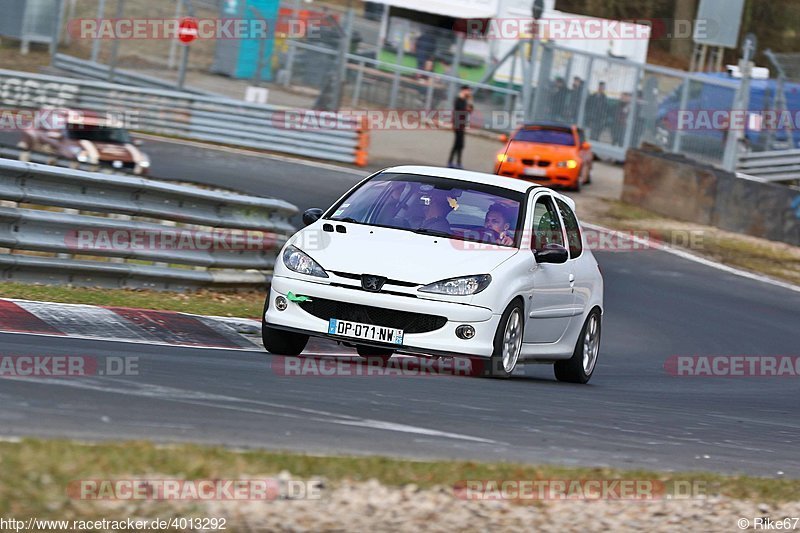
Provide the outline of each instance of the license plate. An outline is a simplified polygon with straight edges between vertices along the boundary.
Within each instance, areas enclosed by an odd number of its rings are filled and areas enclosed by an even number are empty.
[[[402,345],[404,333],[402,329],[398,329],[378,326],[358,323],[334,319],[330,319],[329,324],[328,333],[332,335],[342,336],[392,344]]]
[[[530,176],[543,177],[547,175],[547,170],[542,168],[534,167],[527,167],[523,171],[525,175]]]

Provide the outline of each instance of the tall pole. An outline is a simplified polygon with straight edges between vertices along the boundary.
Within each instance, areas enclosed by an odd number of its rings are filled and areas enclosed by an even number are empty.
[[[114,39],[112,43],[111,57],[109,63],[108,81],[110,82],[114,79],[120,42],[119,39]],[[116,19],[120,19],[123,17],[125,0],[117,0],[117,7],[115,17]]]
[[[177,88],[183,89],[185,84],[186,73],[188,66],[190,47],[190,43],[185,43],[183,48]],[[180,0],[181,4],[185,5],[188,16],[194,17],[195,13],[191,0]]]
[[[352,40],[354,19],[354,10],[352,6],[352,2],[350,2],[345,19],[345,25],[343,29],[343,34],[340,41],[339,54],[335,82],[333,87],[334,93],[332,101],[335,109],[338,111],[341,107],[343,99],[344,86],[346,81],[347,63],[347,57]]]
[[[50,46],[51,65],[57,52],[63,26],[66,5],[65,4],[65,0],[57,0],[58,6],[57,16],[54,30]]]
[[[743,45],[743,56],[739,63],[740,69],[742,74],[741,83],[736,93],[731,114],[723,159],[723,169],[734,173],[738,165],[740,142],[744,136],[744,128],[733,128],[734,117],[746,114],[749,107],[751,77],[754,64],[752,60],[757,48],[757,40],[754,34],[748,34]]]
[[[92,42],[91,61],[96,63],[98,61],[101,43],[101,39],[97,38]],[[97,19],[102,20],[105,14],[106,0],[99,0],[97,14]]]

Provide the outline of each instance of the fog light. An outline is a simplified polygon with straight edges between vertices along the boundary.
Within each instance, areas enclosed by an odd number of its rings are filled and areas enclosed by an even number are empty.
[[[472,326],[468,325],[462,325],[456,328],[456,335],[461,339],[468,340],[472,339],[475,335],[475,330]]]
[[[275,300],[275,304],[276,308],[279,311],[283,311],[287,309],[288,303],[285,297],[281,296],[278,296]]]

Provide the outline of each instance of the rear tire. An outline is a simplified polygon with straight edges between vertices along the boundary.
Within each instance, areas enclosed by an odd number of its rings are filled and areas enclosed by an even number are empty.
[[[282,330],[270,327],[266,322],[263,316],[267,311],[269,303],[269,294],[262,315],[262,339],[265,349],[270,353],[275,355],[290,356],[295,356],[300,355],[305,348],[309,339],[308,335],[301,334]]]
[[[494,351],[488,363],[488,368],[484,369],[483,375],[490,378],[505,379],[511,377],[517,365],[522,345],[524,330],[524,311],[523,306],[519,301],[515,301],[510,304],[501,317],[494,341]]]
[[[369,362],[377,361],[377,364],[382,367],[386,366],[394,353],[394,350],[390,349],[375,348],[363,345],[357,345],[356,348],[359,356],[365,359]]]
[[[563,361],[559,361],[554,364],[554,372],[557,380],[563,382],[585,384],[591,379],[598,359],[601,334],[601,313],[595,308],[588,316],[577,341],[575,349],[571,358]]]

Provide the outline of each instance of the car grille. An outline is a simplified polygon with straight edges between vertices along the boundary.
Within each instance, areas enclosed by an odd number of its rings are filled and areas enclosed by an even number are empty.
[[[550,166],[552,162],[544,160],[537,161],[530,159],[523,159],[522,161],[523,165],[528,166],[536,166],[543,167],[545,168]]]
[[[134,169],[137,163],[133,162],[122,162],[122,166],[119,168],[130,169]],[[104,166],[114,167],[113,166],[113,160],[101,160],[99,163]]]
[[[415,287],[421,284],[391,279],[387,279],[384,285],[392,285],[406,287]],[[343,278],[361,281],[363,275],[337,271],[330,271],[334,274],[338,276]]]
[[[302,309],[316,317],[325,320],[333,318],[342,320],[386,327],[401,329],[406,333],[424,333],[434,331],[444,326],[447,321],[446,317],[394,310],[317,298],[313,298],[310,300],[299,304]]]

